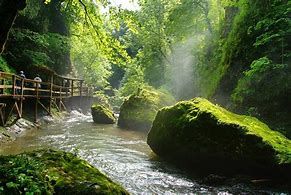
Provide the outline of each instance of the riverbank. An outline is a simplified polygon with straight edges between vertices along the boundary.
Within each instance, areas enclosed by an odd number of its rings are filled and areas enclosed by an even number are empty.
[[[38,128],[40,124],[32,122],[26,119],[22,118],[20,119],[18,119],[13,125],[6,127],[0,127],[0,145],[4,143],[15,141],[17,138],[21,136],[26,132],[30,130]]]
[[[64,119],[64,117],[69,114],[66,112],[55,112],[57,111],[53,112],[52,116],[46,115],[43,113],[37,122],[33,122],[33,117],[20,118],[20,119],[15,118],[10,121],[6,127],[0,127],[0,146],[6,143],[15,141],[18,138],[24,136],[31,131],[37,129],[41,127],[41,125],[47,124],[53,122]]]

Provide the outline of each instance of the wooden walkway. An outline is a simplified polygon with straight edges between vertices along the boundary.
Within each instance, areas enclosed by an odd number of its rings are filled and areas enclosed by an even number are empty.
[[[93,97],[93,88],[85,85],[83,80],[79,79],[69,78],[54,74],[50,76],[49,82],[40,82],[35,80],[29,79],[25,79],[17,75],[3,72],[0,72],[0,121],[2,124],[4,126],[14,112],[17,114],[18,118],[21,118],[23,114],[23,108],[24,100],[30,98],[35,101],[34,111],[35,115],[35,121],[37,121],[38,114],[38,106],[40,105],[47,113],[51,115],[52,107],[54,107],[58,110],[66,110],[66,107],[62,100],[73,97]],[[8,110],[10,114],[6,114],[5,109],[7,105],[7,99],[13,103],[12,107]],[[43,101],[50,102],[46,107],[43,103]]]

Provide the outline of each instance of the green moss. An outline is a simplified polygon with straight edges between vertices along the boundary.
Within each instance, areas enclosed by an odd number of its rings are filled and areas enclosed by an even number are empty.
[[[13,68],[9,66],[5,59],[1,56],[0,57],[0,71],[11,73],[15,73],[15,70]]]
[[[218,121],[218,123],[223,123],[227,125],[237,125],[241,126],[245,133],[251,135],[255,135],[262,138],[264,142],[268,143],[270,145],[278,152],[278,156],[280,160],[280,163],[291,163],[291,141],[278,132],[271,130],[268,126],[257,119],[258,118],[243,115],[239,115],[232,113],[217,105],[213,107],[213,104],[208,101],[204,99],[197,99],[193,101],[198,108],[199,106],[201,112],[208,112],[212,114]]]
[[[164,108],[159,111],[151,129],[148,135],[148,143],[153,150],[159,155],[186,163],[203,163],[207,162],[211,166],[223,167],[227,169],[247,167],[273,167],[281,165],[291,165],[291,141],[278,132],[272,130],[265,124],[261,122],[256,118],[232,113],[217,105],[212,104],[208,100],[200,98],[196,98],[192,100],[180,102],[173,106]]]
[[[4,127],[0,126],[0,133],[5,133],[6,131],[6,129]]]
[[[122,187],[115,183],[107,177],[85,161],[74,156],[73,154],[60,151],[48,150],[42,150],[33,152],[20,154],[15,156],[0,156],[0,172],[1,176],[0,181],[0,194],[20,194],[24,193],[49,194],[128,194]]]
[[[120,109],[120,114],[118,122],[118,125],[122,127],[134,129],[139,130],[148,130],[152,124],[158,110],[162,107],[170,105],[175,102],[174,98],[169,94],[158,91],[151,88],[145,88],[143,89],[139,89],[136,93],[132,95],[126,100],[125,100]]]
[[[108,108],[99,104],[93,104],[91,108],[93,119],[95,123],[108,124],[114,124],[116,120],[114,116],[113,111],[112,111]]]

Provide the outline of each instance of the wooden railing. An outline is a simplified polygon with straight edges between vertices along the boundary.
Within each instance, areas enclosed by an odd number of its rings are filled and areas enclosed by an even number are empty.
[[[49,82],[40,82],[35,80],[23,78],[17,75],[3,72],[0,72],[0,97],[13,97],[17,98],[24,97],[49,98],[66,98],[74,96],[93,96],[93,88],[85,85],[83,80],[79,79],[69,78],[60,76],[56,74],[52,75]]]

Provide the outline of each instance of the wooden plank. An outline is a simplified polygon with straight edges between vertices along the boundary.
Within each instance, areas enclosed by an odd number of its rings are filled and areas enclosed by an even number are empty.
[[[30,88],[24,87],[23,90],[26,91],[36,91],[36,87]],[[50,92],[50,89],[46,89],[38,88],[38,91],[41,92]],[[20,89],[21,89],[21,87],[17,87]]]
[[[13,85],[7,85],[3,84],[5,85],[0,85],[0,89],[12,89],[13,87]]]

